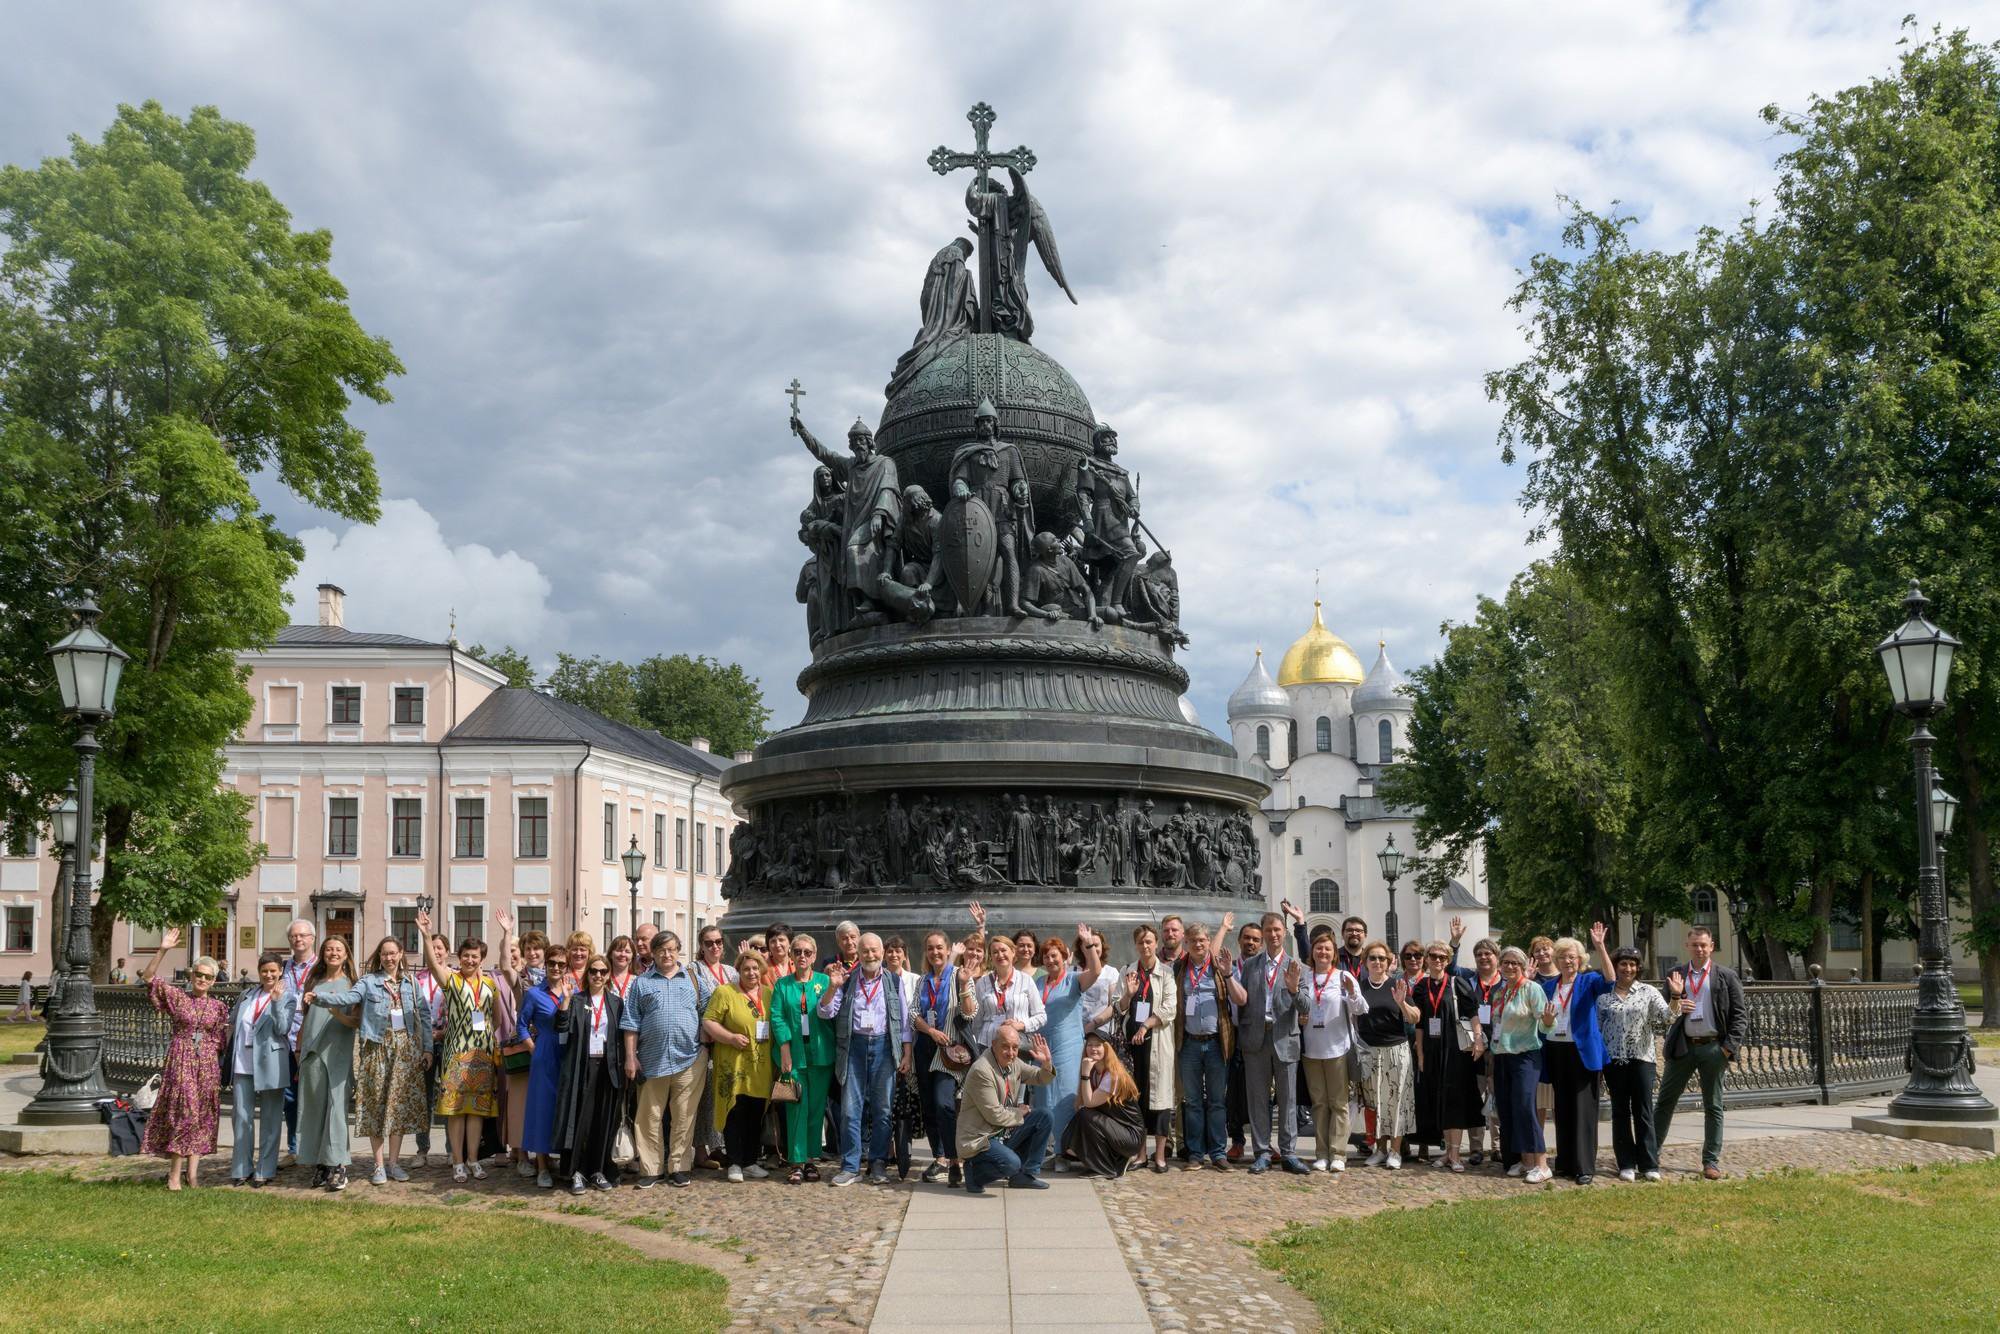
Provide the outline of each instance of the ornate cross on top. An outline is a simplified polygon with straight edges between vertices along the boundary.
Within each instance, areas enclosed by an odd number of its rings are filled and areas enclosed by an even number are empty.
[[[792,414],[796,418],[799,414],[798,399],[809,391],[804,390],[798,378],[794,377],[784,392],[791,398]]]
[[[990,105],[980,101],[969,111],[967,117],[974,129],[975,145],[973,152],[957,152],[941,145],[928,156],[928,163],[941,177],[959,168],[971,167],[977,172],[977,193],[983,198],[987,192],[990,171],[994,168],[1012,168],[1024,174],[1033,169],[1037,160],[1035,154],[1023,144],[1010,151],[992,151],[989,147],[989,133],[997,117]],[[997,238],[990,217],[982,216],[978,237],[979,257],[980,332],[992,332],[992,292],[996,277],[994,254]]]

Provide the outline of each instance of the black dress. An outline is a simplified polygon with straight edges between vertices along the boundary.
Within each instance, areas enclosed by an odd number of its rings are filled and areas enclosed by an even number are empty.
[[[1077,1160],[1084,1172],[1109,1177],[1120,1177],[1143,1146],[1145,1133],[1139,1099],[1124,1103],[1108,1102],[1095,1107],[1078,1106],[1065,1132],[1063,1147],[1065,1154]]]
[[[1477,1022],[1478,1004],[1475,988],[1462,978],[1449,975],[1441,979],[1420,978],[1413,986],[1411,999],[1420,1013],[1417,1028],[1423,1063],[1416,1079],[1416,1144],[1443,1145],[1445,1130],[1477,1129],[1485,1124],[1477,1082],[1478,1067],[1469,1051],[1460,1051],[1455,1034],[1459,1019]],[[1432,1034],[1432,1018],[1439,1019],[1437,1035]]]
[[[617,992],[608,988],[603,997],[606,1030],[609,1036],[603,1057],[589,1056],[589,995],[577,991],[557,1017],[557,1032],[562,1035],[562,1063],[559,1074],[552,1144],[560,1153],[558,1169],[563,1176],[603,1174],[609,1179],[615,1174],[611,1149],[625,1110],[625,1082],[618,1026],[622,1015],[622,1001]]]

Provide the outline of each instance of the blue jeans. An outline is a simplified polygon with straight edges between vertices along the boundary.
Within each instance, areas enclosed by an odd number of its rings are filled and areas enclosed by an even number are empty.
[[[1226,1145],[1226,1072],[1219,1035],[1184,1037],[1177,1057],[1182,1096],[1184,1138],[1191,1155],[1198,1159],[1211,1159],[1223,1155]]]
[[[969,1187],[983,1187],[995,1181],[1021,1176],[1035,1177],[1043,1159],[1052,1124],[1047,1110],[1036,1108],[1027,1112],[1022,1123],[1003,1139],[997,1136],[990,1139],[986,1149],[964,1164],[964,1183]]]
[[[256,1092],[252,1075],[240,1075],[234,1078],[232,1116],[233,1146],[231,1176],[238,1179],[254,1177],[266,1180],[274,1179],[277,1169],[279,1142],[286,1123],[285,1115],[287,1090],[279,1089]],[[253,1141],[256,1148],[253,1168]]]
[[[845,1078],[841,1091],[841,1170],[858,1173],[863,1163],[863,1124],[866,1117],[868,1162],[885,1162],[888,1156],[891,1101],[899,1053],[886,1035],[866,1036],[856,1032],[851,1037]]]

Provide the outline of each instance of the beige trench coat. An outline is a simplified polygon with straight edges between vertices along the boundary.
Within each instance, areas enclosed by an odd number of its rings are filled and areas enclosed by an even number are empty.
[[[1151,973],[1153,1012],[1162,1022],[1144,1044],[1148,1052],[1148,1111],[1171,1111],[1175,1105],[1176,1047],[1179,1019],[1179,996],[1173,968],[1164,961],[1157,961]],[[1117,995],[1117,1005],[1121,1015],[1128,1011],[1130,1003],[1121,981]]]

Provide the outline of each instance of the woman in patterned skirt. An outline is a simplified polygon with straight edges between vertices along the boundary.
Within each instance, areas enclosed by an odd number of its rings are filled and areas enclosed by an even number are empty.
[[[483,1119],[497,1115],[500,1068],[497,1051],[500,1011],[497,981],[480,972],[487,951],[483,941],[468,938],[458,948],[458,972],[451,971],[443,944],[433,941],[430,946],[430,972],[440,986],[446,1013],[436,1114],[445,1117],[454,1182],[465,1182],[467,1175],[484,1180],[486,1173],[477,1156]],[[430,933],[429,913],[421,913],[417,923],[427,937]]]
[[[425,1093],[426,1073],[431,1063],[431,1019],[421,989],[405,968],[402,946],[391,936],[380,940],[359,983],[363,999],[355,1070],[357,1118],[355,1132],[370,1139],[373,1156],[372,1185],[409,1179],[400,1162],[402,1136],[424,1131],[430,1123],[430,1108]]]
[[[219,969],[216,960],[204,955],[194,961],[191,971],[192,997],[155,976],[165,955],[179,943],[181,931],[169,928],[142,974],[153,1006],[167,1015],[172,1030],[159,1095],[148,1119],[143,1141],[144,1152],[171,1158],[167,1189],[180,1191],[183,1163],[189,1187],[197,1186],[198,1160],[216,1148],[220,1100],[220,1052],[227,1035],[227,1008],[211,994]]]

